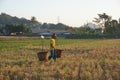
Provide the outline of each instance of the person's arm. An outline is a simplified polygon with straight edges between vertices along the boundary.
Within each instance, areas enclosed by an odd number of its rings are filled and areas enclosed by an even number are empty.
[[[55,49],[55,47],[52,43],[51,46],[51,47]]]

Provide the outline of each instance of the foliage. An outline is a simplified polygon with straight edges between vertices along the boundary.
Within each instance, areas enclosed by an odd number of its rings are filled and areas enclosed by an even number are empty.
[[[77,28],[76,31],[77,34],[87,34],[96,33],[93,31],[95,30],[89,27],[84,26],[84,27]]]
[[[119,24],[117,20],[111,20],[113,21],[106,22],[105,25],[105,32],[103,33],[107,34],[118,35],[119,37],[120,31],[120,22]]]
[[[39,28],[44,29],[49,29],[62,30],[67,30],[71,29],[71,27],[61,23],[56,24],[48,23],[50,24],[46,23],[43,23],[41,27]]]
[[[9,35],[12,33],[20,34],[20,33],[24,34],[22,33],[28,33],[32,30],[26,26],[21,24],[22,25],[7,25],[2,29],[6,32],[3,32],[4,34]]]
[[[105,13],[101,14],[98,14],[99,18],[93,18],[96,19],[92,21],[94,22],[103,30],[101,32],[105,34],[109,34],[118,36],[120,32],[120,28],[119,24],[120,24],[117,20],[112,20],[112,17],[108,15]]]
[[[55,24],[51,23],[44,23],[42,24],[35,19],[37,18],[33,16],[32,15],[31,20],[28,20],[24,18],[19,18],[15,16],[14,17],[9,15],[5,13],[1,13],[0,18],[0,32],[4,32],[3,28],[4,29],[6,29],[6,32],[8,36],[11,32],[15,32],[19,33],[20,31],[27,33],[25,32],[30,32],[30,28],[33,29],[46,29],[61,30],[65,30],[73,33],[82,34],[91,34],[89,35],[93,34],[96,34],[97,31],[93,29],[92,29],[87,26],[82,27],[74,28],[68,25],[66,25],[62,23]],[[113,18],[105,13],[101,13],[103,14],[98,14],[98,18],[94,18],[93,22],[94,21],[101,29],[100,29],[102,34],[108,34],[118,36],[120,35],[120,19],[119,22],[117,20],[113,20],[111,19]],[[19,30],[15,29],[15,26],[13,28],[13,25],[21,26],[22,27],[18,27]],[[22,30],[23,28],[25,31]],[[22,24],[24,25],[21,25]],[[10,27],[7,27],[8,26]]]
[[[42,24],[35,19],[37,18],[33,16],[32,15],[31,20],[28,20],[24,18],[20,18],[11,16],[5,13],[1,13],[0,18],[0,24],[3,28],[4,27],[8,25],[21,25],[22,24],[29,27],[29,28],[33,29],[37,28],[35,29],[48,29],[61,30],[65,30],[74,31],[73,28],[67,25],[60,23],[56,24],[50,23],[44,23]],[[7,33],[9,33],[8,31]]]
[[[97,18],[93,18],[96,19],[92,21],[94,22],[102,29],[101,32],[102,33],[104,33],[105,27],[105,23],[110,21],[111,20],[111,16],[110,16],[105,13],[101,14],[98,14],[99,17]]]
[[[9,15],[5,13],[1,13],[0,18],[0,25],[5,26],[5,25],[16,24],[23,24],[30,25],[32,23],[30,21],[24,18],[19,18],[15,16],[14,17]]]
[[[34,24],[35,23],[39,23],[36,19],[36,17],[32,16],[31,18],[31,22]]]

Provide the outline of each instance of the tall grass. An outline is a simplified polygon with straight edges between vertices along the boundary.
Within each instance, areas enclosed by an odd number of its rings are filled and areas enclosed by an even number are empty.
[[[0,80],[120,80],[120,39],[76,39],[78,40],[70,39],[58,39],[57,42],[57,48],[63,49],[64,51],[63,50],[62,58],[58,58],[56,62],[56,63],[52,60],[45,62],[38,61],[37,54],[38,51],[40,51],[42,43],[40,42],[42,42],[40,38],[24,38],[22,37],[18,39],[15,37],[9,40],[10,39],[5,37],[0,40]],[[50,50],[49,49],[49,39],[45,39],[44,42],[44,49]]]

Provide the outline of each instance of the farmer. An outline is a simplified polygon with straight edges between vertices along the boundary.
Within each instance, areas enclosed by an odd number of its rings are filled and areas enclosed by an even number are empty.
[[[54,32],[51,37],[50,44],[50,56],[48,57],[49,61],[52,57],[53,58],[55,62],[56,60],[56,53],[55,49],[56,41],[56,34]]]

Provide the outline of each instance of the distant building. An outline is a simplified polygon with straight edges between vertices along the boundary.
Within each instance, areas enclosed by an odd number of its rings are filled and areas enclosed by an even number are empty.
[[[48,29],[32,29],[32,33],[35,34],[41,35],[48,36],[52,35],[54,33],[59,36],[60,35],[67,35],[71,34],[71,32],[64,30],[60,30]]]

